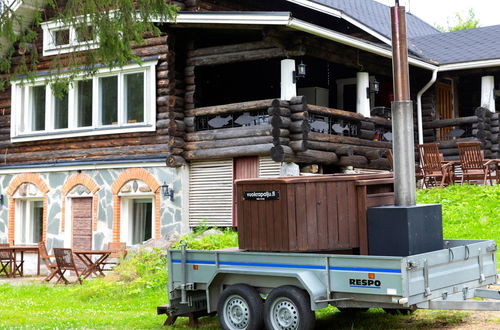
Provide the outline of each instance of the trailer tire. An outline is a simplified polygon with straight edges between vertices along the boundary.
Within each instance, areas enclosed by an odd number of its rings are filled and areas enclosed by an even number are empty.
[[[301,330],[307,330],[314,329],[315,319],[315,315],[310,306],[310,298],[307,292],[294,286],[290,286],[286,285],[273,289],[268,296],[264,305],[265,311],[265,322],[267,330],[290,330],[294,329]]]
[[[228,287],[223,291],[219,299],[217,309],[220,324],[222,329],[229,330],[237,330],[241,329],[246,330],[259,330],[263,328],[264,321],[263,318],[263,300],[255,288],[245,284],[236,284]]]

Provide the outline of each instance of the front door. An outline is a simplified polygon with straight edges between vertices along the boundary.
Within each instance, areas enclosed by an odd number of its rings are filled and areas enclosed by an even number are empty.
[[[72,216],[72,250],[92,250],[92,198],[72,198],[71,202]],[[82,268],[82,265],[78,258],[75,258],[78,268]]]
[[[450,84],[442,83],[438,83],[437,86],[438,112],[439,120],[450,119],[454,118],[453,111],[453,96],[452,87]],[[452,129],[452,127],[443,127],[445,128],[440,128],[438,133],[437,140],[447,140],[452,138],[446,136]]]

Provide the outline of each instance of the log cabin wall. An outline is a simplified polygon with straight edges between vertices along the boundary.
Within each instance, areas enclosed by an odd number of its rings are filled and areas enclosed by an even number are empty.
[[[148,38],[144,44],[134,48],[135,54],[142,58],[153,58],[158,59],[156,70],[156,90],[157,98],[156,102],[157,112],[157,132],[132,133],[88,136],[84,137],[55,139],[13,143],[10,141],[11,89],[9,88],[0,93],[0,109],[3,115],[0,121],[0,163],[6,165],[39,162],[69,161],[83,159],[138,159],[152,157],[167,157],[166,145],[169,140],[169,130],[172,123],[168,115],[170,109],[179,109],[183,96],[176,96],[175,77],[175,71],[174,67],[175,57],[172,49],[169,45],[169,36],[164,32],[161,36]],[[42,70],[47,69],[50,64],[51,57],[42,57],[38,68]],[[42,53],[42,41],[40,37],[36,45],[40,54]],[[14,58],[13,62],[19,61],[19,58]],[[182,90],[176,92],[183,94]]]

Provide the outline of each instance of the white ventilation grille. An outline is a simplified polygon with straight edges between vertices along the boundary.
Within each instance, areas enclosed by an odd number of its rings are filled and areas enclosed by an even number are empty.
[[[227,160],[203,162],[193,162],[190,167],[189,194],[189,226],[194,227],[202,223],[208,226],[214,226],[223,227],[232,226],[232,208],[233,174],[233,159]]]
[[[273,161],[270,157],[260,157],[259,160],[259,177],[264,177],[262,178],[271,177],[280,177],[281,164],[282,163]]]

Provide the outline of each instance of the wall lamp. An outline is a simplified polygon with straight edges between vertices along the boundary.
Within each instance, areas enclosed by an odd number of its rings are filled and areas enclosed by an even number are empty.
[[[297,70],[295,71],[293,71],[293,82],[296,83],[298,78],[305,78],[306,74],[306,64],[304,64],[301,60],[301,63],[297,66]]]
[[[174,191],[173,189],[169,189],[169,185],[164,181],[165,182],[161,185],[161,189],[163,197],[170,197],[170,200],[173,201],[174,201]]]
[[[371,86],[367,87],[367,98],[370,98],[370,93],[373,93],[378,94],[380,90],[380,84],[375,78],[369,85]]]

